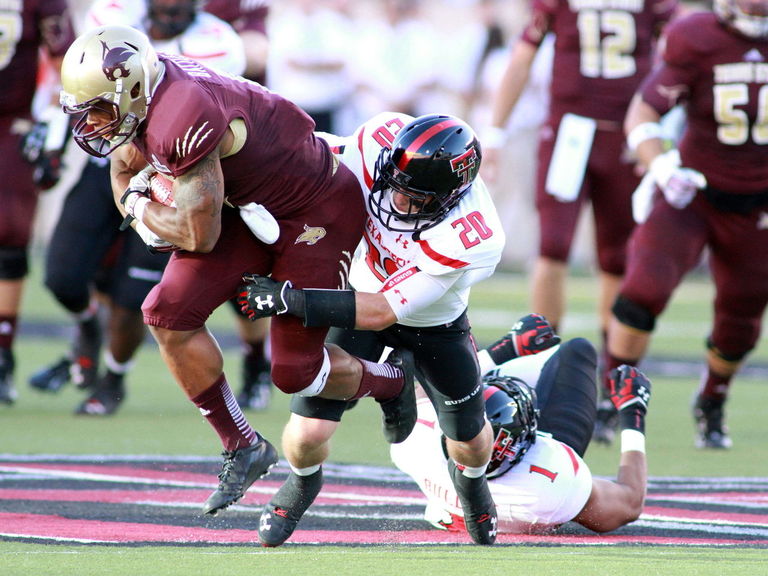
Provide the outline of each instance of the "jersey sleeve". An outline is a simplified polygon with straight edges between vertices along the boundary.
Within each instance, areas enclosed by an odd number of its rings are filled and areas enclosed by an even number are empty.
[[[413,262],[420,270],[433,275],[449,274],[461,270],[465,271],[487,269],[493,271],[500,260],[502,251],[506,240],[504,230],[488,191],[482,179],[478,178],[473,184],[473,188],[470,193],[466,194],[458,206],[443,221],[419,235],[418,242],[420,249]]]
[[[698,59],[698,53],[695,30],[691,26],[691,20],[687,18],[682,20],[671,23],[665,36],[662,53],[662,62],[646,78],[641,85],[640,90],[644,101],[653,107],[659,114],[663,115],[677,105],[686,101],[689,96],[689,89],[694,83],[696,74],[700,67],[696,64]]]
[[[177,177],[188,171],[191,167],[210,154],[216,147],[225,133],[228,124],[227,119],[203,87],[191,81],[179,81],[170,88],[174,91],[174,98],[161,98],[154,109],[150,107],[147,134],[148,148],[156,152],[152,162],[159,171]]]

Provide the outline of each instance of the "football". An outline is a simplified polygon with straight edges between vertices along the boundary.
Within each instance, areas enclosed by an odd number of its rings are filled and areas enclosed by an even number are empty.
[[[150,178],[150,198],[152,201],[160,203],[166,206],[172,207],[176,207],[173,195],[173,178],[155,171]]]

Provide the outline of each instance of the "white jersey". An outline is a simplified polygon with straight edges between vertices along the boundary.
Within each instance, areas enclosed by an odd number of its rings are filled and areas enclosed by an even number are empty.
[[[502,476],[489,480],[489,487],[497,509],[499,531],[509,533],[545,533],[574,518],[586,504],[592,489],[592,475],[586,463],[568,446],[540,432],[535,442],[519,462]],[[390,447],[391,458],[396,466],[415,480],[428,500],[425,519],[436,526],[441,520],[448,525],[451,521],[449,514],[459,518],[463,515],[447,466],[441,443],[441,433],[433,406],[426,397],[418,400],[418,421],[413,431],[405,441]]]
[[[174,55],[181,55],[197,61],[208,67],[227,74],[240,75],[245,71],[246,62],[244,45],[239,35],[228,23],[206,12],[199,11],[190,25],[184,32],[173,38],[165,40],[156,40],[150,39],[156,51]],[[145,0],[95,0],[90,7],[85,18],[86,29],[107,25],[127,25],[147,33],[147,8]]]
[[[492,275],[500,259],[505,240],[504,231],[487,188],[479,176],[459,203],[440,223],[420,233],[394,232],[384,228],[371,211],[367,199],[373,184],[374,166],[382,148],[389,148],[399,130],[414,118],[400,113],[386,112],[376,116],[358,128],[352,136],[343,138],[322,134],[343,163],[349,167],[357,177],[365,194],[368,213],[364,238],[353,262],[349,282],[356,290],[368,292],[383,292],[391,303],[405,297],[404,283],[421,282],[417,289],[411,289],[407,294],[414,302],[406,308],[392,307],[398,313],[398,323],[416,327],[435,326],[452,322],[467,308],[471,285]],[[425,275],[430,277],[430,282],[424,282]]]

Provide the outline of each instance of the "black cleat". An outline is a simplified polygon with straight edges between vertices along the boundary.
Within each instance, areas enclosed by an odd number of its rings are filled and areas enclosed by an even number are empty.
[[[270,364],[262,359],[254,359],[247,356],[243,358],[242,375],[243,387],[237,398],[238,405],[244,410],[264,411],[268,408],[271,400],[272,385]]]
[[[725,400],[708,398],[697,395],[693,408],[693,414],[697,429],[697,434],[695,438],[695,447],[702,449],[731,449],[732,441],[729,435],[727,427],[724,422],[724,408]]]
[[[478,478],[469,478],[464,475],[453,460],[449,460],[448,466],[450,475],[463,509],[464,519],[467,530],[475,544],[482,545],[493,545],[496,539],[498,522],[495,503],[492,498],[485,474]]]
[[[323,484],[322,469],[310,475],[302,477],[291,472],[285,482],[264,509],[260,517],[258,532],[259,539],[263,547],[276,547],[281,545],[290,538],[303,515],[313,502],[319,493]]]
[[[597,413],[593,431],[592,440],[595,442],[607,445],[611,445],[614,441],[618,424],[618,412],[613,404],[610,400],[606,399],[599,402],[597,409]]]
[[[91,395],[78,406],[75,411],[75,415],[108,416],[114,414],[117,410],[125,398],[124,375],[107,372],[99,381]]]
[[[217,488],[209,497],[203,507],[203,514],[214,515],[240,500],[251,485],[258,479],[267,474],[272,467],[278,462],[278,455],[276,450],[266,439],[262,438],[255,444],[245,448],[223,452],[224,462],[219,477],[219,484]]]
[[[0,348],[0,403],[11,405],[16,401],[18,394],[13,381],[13,377],[15,366],[15,360],[12,351],[7,348]]]
[[[28,382],[31,387],[41,391],[55,393],[59,392],[70,380],[70,372],[71,360],[67,357],[63,357],[59,361],[36,372],[30,377]]]
[[[414,383],[414,374],[415,370],[412,352],[404,349],[392,351],[385,363],[390,364],[403,372],[404,383],[402,391],[393,398],[379,401],[383,412],[382,419],[385,439],[391,444],[401,443],[409,436],[415,425],[417,418],[417,413]]]

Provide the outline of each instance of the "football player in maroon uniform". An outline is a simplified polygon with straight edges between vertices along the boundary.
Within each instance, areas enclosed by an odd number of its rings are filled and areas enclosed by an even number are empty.
[[[546,35],[554,34],[554,58],[548,119],[540,133],[536,193],[539,228],[538,256],[532,274],[531,309],[547,318],[560,333],[566,305],[567,268],[576,229],[584,204],[590,203],[594,218],[596,255],[600,286],[598,304],[599,324],[603,333],[607,328],[611,306],[625,270],[626,242],[634,225],[631,208],[631,195],[640,180],[625,152],[622,123],[633,93],[652,66],[656,39],[677,8],[677,0],[597,0],[591,1],[533,0],[530,20],[514,47],[494,100],[490,129],[482,138],[488,166],[497,161],[498,148],[503,144],[504,133],[502,129],[525,87],[534,58]]]
[[[0,189],[0,305],[0,403],[12,404],[18,396],[12,379],[15,365],[13,350],[24,280],[28,271],[28,251],[37,202],[37,193],[34,177],[35,166],[23,161],[20,151],[22,138],[32,125],[32,102],[37,88],[36,81],[41,49],[49,56],[57,75],[61,58],[74,37],[66,0],[20,0],[3,4],[2,13],[3,22],[2,45],[0,52],[0,80],[4,88],[0,101],[0,171],[6,182]]]
[[[144,317],[175,380],[219,435],[225,451],[219,485],[202,508],[205,514],[215,514],[233,503],[278,460],[277,450],[251,427],[241,411],[223,373],[223,354],[205,322],[213,311],[235,294],[246,272],[293,280],[299,287],[338,288],[346,286],[349,264],[362,235],[366,212],[357,178],[335,159],[327,143],[315,137],[311,118],[289,101],[242,77],[221,75],[187,58],[156,53],[146,36],[133,28],[106,25],[81,35],[69,48],[62,65],[62,104],[68,113],[81,114],[73,129],[75,141],[91,155],[109,157],[116,205],[147,244],[160,249],[175,247],[162,278],[143,302]],[[284,393],[344,399],[355,396],[360,389],[380,402],[392,434],[407,434],[416,422],[412,380],[401,367],[360,361],[324,346],[328,327],[305,327],[299,318],[285,314],[271,320],[272,380]],[[150,201],[147,192],[148,169],[174,177],[174,208]]]
[[[606,372],[623,363],[637,363],[645,355],[656,321],[687,272],[699,264],[706,250],[715,290],[713,325],[707,339],[707,369],[693,404],[697,427],[696,445],[705,448],[729,448],[732,443],[725,425],[723,409],[733,377],[757,342],[768,297],[768,155],[768,121],[765,114],[768,83],[768,0],[716,0],[714,12],[692,13],[669,26],[662,64],[645,79],[627,114],[625,126],[630,147],[635,149],[640,163],[647,167],[658,188],[647,220],[635,230],[630,240],[627,273],[614,306],[609,332]],[[677,104],[686,105],[687,125],[677,148],[665,152],[658,123],[660,117]]]

